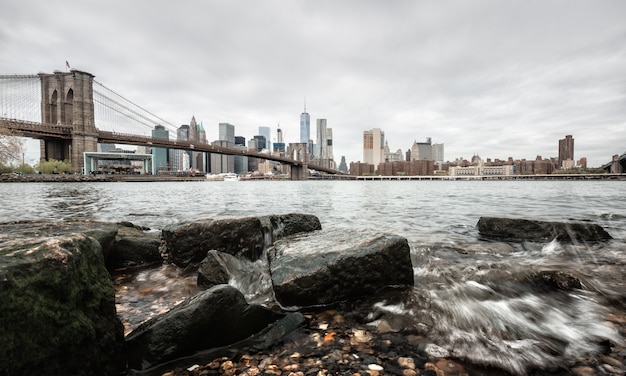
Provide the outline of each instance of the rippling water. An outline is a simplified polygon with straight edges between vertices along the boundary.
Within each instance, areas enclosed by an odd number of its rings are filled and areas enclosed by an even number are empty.
[[[626,259],[626,185],[618,181],[342,181],[279,182],[256,182],[82,183],[7,183],[0,185],[0,218],[6,221],[28,219],[89,219],[105,221],[127,221],[157,229],[172,223],[203,218],[276,214],[299,212],[318,215],[324,229],[347,228],[365,233],[373,230],[390,232],[406,237],[410,242],[416,284],[412,298],[398,306],[380,304],[379,309],[410,317],[418,329],[422,328],[434,342],[455,356],[500,367],[517,374],[524,374],[529,368],[565,364],[598,351],[597,344],[607,339],[616,344],[625,340],[606,323],[606,314],[617,311],[623,315],[626,298],[625,264]],[[480,240],[475,226],[480,216],[500,216],[559,221],[591,221],[601,225],[616,239],[608,243],[589,246],[574,244],[503,243]],[[532,272],[557,270],[569,273],[580,279],[585,289],[567,292],[544,292],[524,282]],[[267,281],[266,277],[250,279],[251,271],[261,268],[231,261],[228,267],[242,271],[241,278],[230,282],[243,290],[250,301],[267,301],[267,287],[251,286],[253,280]],[[175,278],[177,272],[167,268],[134,276],[145,291],[158,292],[157,282]],[[180,277],[175,288],[189,294],[195,292],[189,280]],[[184,298],[183,292],[171,300]]]

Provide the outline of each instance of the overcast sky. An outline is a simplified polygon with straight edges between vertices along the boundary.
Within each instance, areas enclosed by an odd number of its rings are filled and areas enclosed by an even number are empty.
[[[299,119],[305,96],[314,138],[316,118],[325,118],[333,132],[335,160],[363,161],[363,131],[381,127],[392,151],[409,149],[414,140],[445,144],[445,160],[478,154],[483,158],[545,158],[558,155],[558,140],[571,133],[575,140],[575,158],[587,157],[591,167],[609,162],[612,155],[626,152],[626,1],[549,1],[477,1],[337,1],[290,0],[272,1],[199,1],[113,0],[101,1],[3,0],[0,4],[0,74],[27,74],[65,70],[65,64],[94,74],[99,82],[174,124],[188,124],[192,115],[205,126],[209,142],[218,138],[218,122],[233,123],[237,135],[251,139],[262,125],[272,127],[272,138],[279,123],[287,142],[299,142]]]

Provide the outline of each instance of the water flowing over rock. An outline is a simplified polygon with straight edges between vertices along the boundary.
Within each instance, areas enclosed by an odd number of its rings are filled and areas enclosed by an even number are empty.
[[[534,220],[492,217],[481,217],[477,224],[480,236],[488,239],[509,241],[534,241],[536,242],[556,240],[564,242],[589,242],[606,241],[612,238],[601,226],[593,223],[577,222],[551,222]]]
[[[264,249],[274,241],[283,237],[300,233],[313,231],[321,229],[321,224],[316,216],[305,214],[291,213],[293,214],[223,219],[211,219],[167,226],[162,233],[166,246],[169,260],[179,266],[186,267],[190,264],[197,264],[206,257],[208,251],[216,250],[254,261],[262,255]]]
[[[146,322],[129,334],[127,341],[130,368],[140,370],[185,356],[191,355],[199,351],[219,347],[238,342],[260,331],[283,316],[257,305],[248,305],[243,295],[233,287],[226,285],[218,285],[199,294],[162,315]]]
[[[125,369],[123,327],[116,315],[114,289],[109,275],[105,267],[100,242],[83,234],[43,236],[68,230],[45,223],[0,224],[0,227],[0,284],[0,375],[22,375],[31,374],[114,375]],[[9,240],[6,236],[8,229],[16,230]]]
[[[277,300],[285,307],[302,307],[328,304],[377,292],[389,286],[413,286],[413,272],[408,241],[404,237],[388,234],[370,234],[366,236],[338,229],[330,231],[298,236],[278,241],[268,253],[272,283]]]

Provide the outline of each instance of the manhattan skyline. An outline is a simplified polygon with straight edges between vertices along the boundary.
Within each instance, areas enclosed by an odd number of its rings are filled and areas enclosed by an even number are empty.
[[[238,134],[251,138],[260,126],[281,127],[286,142],[298,140],[303,97],[312,122],[323,117],[332,129],[335,161],[345,154],[347,162],[362,160],[362,131],[374,128],[383,128],[390,147],[408,149],[413,140],[433,139],[446,144],[446,160],[478,154],[483,157],[515,159],[558,156],[554,142],[569,133],[576,137],[576,156],[586,156],[591,167],[609,162],[612,155],[626,152],[626,26],[622,19],[626,6],[623,1],[540,1],[518,2],[482,1],[400,1],[389,3],[372,1],[214,2],[200,4],[190,1],[156,4],[145,1],[92,4],[62,0],[58,2],[8,0],[1,5],[0,20],[0,74],[30,74],[65,69],[65,64],[94,74],[97,80],[174,124],[186,124],[192,115],[204,124],[209,142],[217,138],[217,126],[224,121],[236,125]]]

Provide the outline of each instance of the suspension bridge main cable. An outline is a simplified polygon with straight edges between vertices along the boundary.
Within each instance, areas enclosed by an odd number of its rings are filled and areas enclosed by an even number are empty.
[[[145,109],[137,104],[122,96],[122,95],[107,87],[98,81],[94,80],[95,83],[116,97],[138,109],[140,111],[135,110],[129,106],[125,105],[120,102],[101,92],[94,90],[94,93],[97,93],[121,108],[144,120],[142,121],[136,118],[132,118],[128,115],[110,105],[104,103],[94,98],[94,100],[108,108],[120,114],[130,118],[142,124],[151,128],[157,124],[169,126],[174,132],[177,128],[175,125],[164,119]],[[153,119],[151,119],[144,114],[150,115]],[[147,125],[144,121],[152,123]]]

